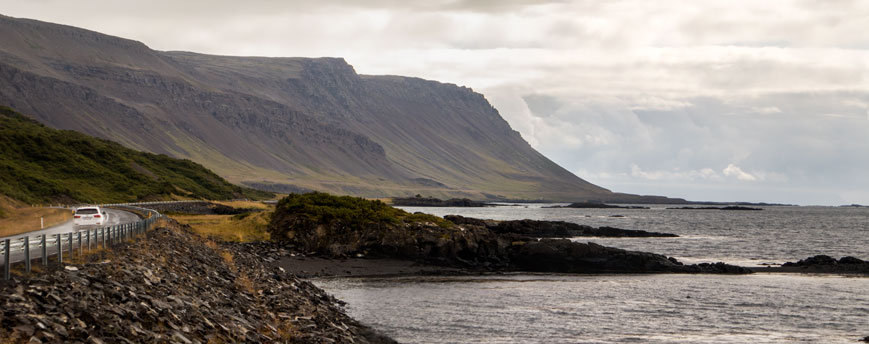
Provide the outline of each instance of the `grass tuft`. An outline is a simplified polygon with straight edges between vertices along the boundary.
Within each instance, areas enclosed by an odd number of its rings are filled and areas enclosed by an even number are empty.
[[[270,220],[271,212],[258,212],[254,213],[247,213],[236,215],[174,215],[171,217],[180,223],[190,225],[193,230],[202,236],[225,242],[239,242],[268,241],[270,237],[267,228]]]

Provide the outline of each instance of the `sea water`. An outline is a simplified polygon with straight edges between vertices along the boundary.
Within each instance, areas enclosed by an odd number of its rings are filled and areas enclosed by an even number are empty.
[[[414,277],[317,279],[315,283],[345,302],[350,315],[404,343],[608,343],[621,342],[656,343],[850,343],[869,335],[869,278],[851,276],[759,273],[750,275],[686,275],[678,274],[610,275],[525,274],[465,277]],[[490,208],[403,208],[438,215],[452,214],[502,220],[517,219],[560,220],[583,224],[674,233],[680,238],[573,238],[615,247],[660,253],[688,262],[720,261],[751,266],[797,260],[817,254],[827,254],[837,258],[847,255],[869,260],[869,209],[825,207],[765,207],[763,211],[670,210],[654,205],[652,209],[547,209],[535,204]]]

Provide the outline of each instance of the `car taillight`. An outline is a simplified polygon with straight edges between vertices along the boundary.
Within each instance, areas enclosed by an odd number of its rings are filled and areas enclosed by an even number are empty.
[[[81,218],[81,216],[79,215],[75,215],[74,218]]]
[[[100,218],[101,216],[99,215],[95,215],[92,217],[96,218]]]

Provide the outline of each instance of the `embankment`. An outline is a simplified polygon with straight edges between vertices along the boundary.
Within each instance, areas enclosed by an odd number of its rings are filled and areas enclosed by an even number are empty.
[[[126,243],[110,251],[98,251],[63,266],[58,265],[24,276],[19,275],[0,285],[0,304],[5,312],[0,313],[0,342],[56,343],[77,342],[100,343],[133,342],[219,343],[224,342],[268,343],[282,342],[291,343],[394,343],[344,314],[335,299],[313,285],[277,268],[264,266],[256,253],[237,249],[230,245],[222,246],[206,240],[180,225],[169,223],[148,233],[146,238]]]

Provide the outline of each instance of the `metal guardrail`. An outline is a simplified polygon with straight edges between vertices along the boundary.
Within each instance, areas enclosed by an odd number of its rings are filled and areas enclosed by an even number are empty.
[[[68,256],[72,256],[77,248],[79,256],[83,254],[85,249],[89,250],[95,248],[109,248],[127,239],[136,237],[151,229],[156,220],[164,216],[157,211],[141,207],[151,204],[182,203],[191,201],[158,202],[121,203],[103,204],[97,205],[103,207],[124,208],[145,213],[145,218],[135,222],[119,225],[47,235],[25,236],[14,239],[6,239],[0,242],[0,254],[4,259],[4,279],[11,279],[11,266],[19,261],[13,262],[12,253],[19,254],[23,253],[23,257],[20,261],[24,263],[26,272],[30,273],[32,260],[41,258],[42,265],[48,265],[50,256],[55,256],[58,262],[62,264],[65,250]],[[57,206],[64,208],[74,208],[71,206]],[[38,256],[33,254],[38,252]]]

